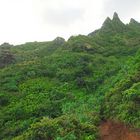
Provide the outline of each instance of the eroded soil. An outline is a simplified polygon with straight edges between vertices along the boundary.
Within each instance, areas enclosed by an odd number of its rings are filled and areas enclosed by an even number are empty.
[[[135,130],[127,126],[126,126],[122,123],[115,122],[111,121],[105,121],[107,122],[103,122],[100,126],[100,132],[101,140],[140,140],[140,130]]]

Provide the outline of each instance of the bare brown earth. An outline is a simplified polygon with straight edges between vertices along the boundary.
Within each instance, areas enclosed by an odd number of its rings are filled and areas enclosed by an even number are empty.
[[[100,126],[100,132],[101,140],[140,140],[140,130],[135,130],[127,126],[126,126],[122,123],[120,123],[112,121],[105,121],[107,122],[103,122]]]

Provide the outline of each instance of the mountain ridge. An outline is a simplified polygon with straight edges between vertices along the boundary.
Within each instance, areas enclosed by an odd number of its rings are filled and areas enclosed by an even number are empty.
[[[140,27],[140,25],[137,21],[132,18],[130,20],[129,24],[124,24],[120,19],[117,13],[115,12],[114,12],[112,20],[110,17],[107,17],[103,23],[101,28],[97,30],[99,31],[98,32],[96,31],[94,31],[88,34],[90,36],[95,35],[95,32],[98,34],[100,32],[105,32],[107,33],[112,32],[112,29],[115,33],[122,32],[130,29],[126,27],[128,27],[133,24],[134,26],[136,25]]]
[[[66,42],[63,38],[58,37],[52,41],[40,42],[31,42],[15,46],[5,43],[0,46],[0,139],[3,140],[59,140],[97,140],[106,137],[98,132],[103,123],[103,134],[104,132],[104,128],[109,125],[105,123],[108,119],[112,122],[117,122],[120,124],[124,124],[123,127],[127,126],[134,129],[131,131],[136,131],[140,132],[140,59],[140,35],[139,24],[135,21],[131,19],[131,24],[123,24],[115,12],[113,19],[107,18],[102,27],[89,35],[85,35],[71,36]],[[106,132],[113,132],[107,137],[111,138],[115,134],[117,125],[116,124],[111,128],[109,123],[110,130]],[[121,137],[125,137],[127,138],[125,134],[121,134]],[[120,129],[118,129],[117,134]]]

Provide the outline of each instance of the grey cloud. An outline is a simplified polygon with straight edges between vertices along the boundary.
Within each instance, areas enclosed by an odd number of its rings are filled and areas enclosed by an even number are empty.
[[[68,7],[70,8],[66,8],[60,9],[61,8],[55,9],[47,9],[44,14],[43,18],[44,22],[51,24],[52,24],[60,26],[64,26],[63,25],[67,26],[74,23],[75,21],[80,20],[81,20],[84,14],[84,9],[78,8],[80,9],[76,8],[74,8],[70,7],[72,8]]]
[[[128,14],[132,14],[139,10],[140,2],[140,0],[107,0],[109,1],[105,0],[104,3],[104,11],[108,14],[115,11],[122,14],[122,16],[126,17],[130,15]]]

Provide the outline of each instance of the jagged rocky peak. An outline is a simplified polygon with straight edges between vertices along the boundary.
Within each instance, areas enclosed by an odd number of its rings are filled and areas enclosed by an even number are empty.
[[[130,21],[129,25],[130,24],[140,24],[140,23],[135,20],[136,19],[131,18]]]
[[[111,19],[108,17],[107,17],[104,22],[103,25],[109,23],[111,23]]]
[[[112,22],[112,20],[108,17],[107,17],[104,22],[102,26],[102,28],[107,27],[105,26],[110,26]]]
[[[112,26],[116,26],[114,25],[120,26],[121,24],[121,26],[125,24],[120,20],[120,19],[117,13],[115,11],[114,13],[112,21],[108,16],[106,19],[103,24],[103,28],[104,26],[108,26],[112,24]]]
[[[93,32],[89,34],[91,36],[96,35],[98,33],[111,33],[122,32],[126,30],[126,26],[120,19],[117,13],[115,11],[112,19],[109,17],[107,17],[102,25],[102,26],[97,32]]]
[[[125,29],[126,27],[126,26],[120,19],[117,13],[115,12],[114,11],[113,20],[112,18],[112,23],[114,27],[115,30],[116,28],[116,31],[121,31]]]
[[[114,11],[113,20],[117,20],[115,19],[119,20],[117,19],[121,20],[120,19],[117,13],[115,12]]]
[[[124,24],[120,19],[117,13],[115,11],[113,17],[112,21],[116,23],[118,23],[124,25]]]

